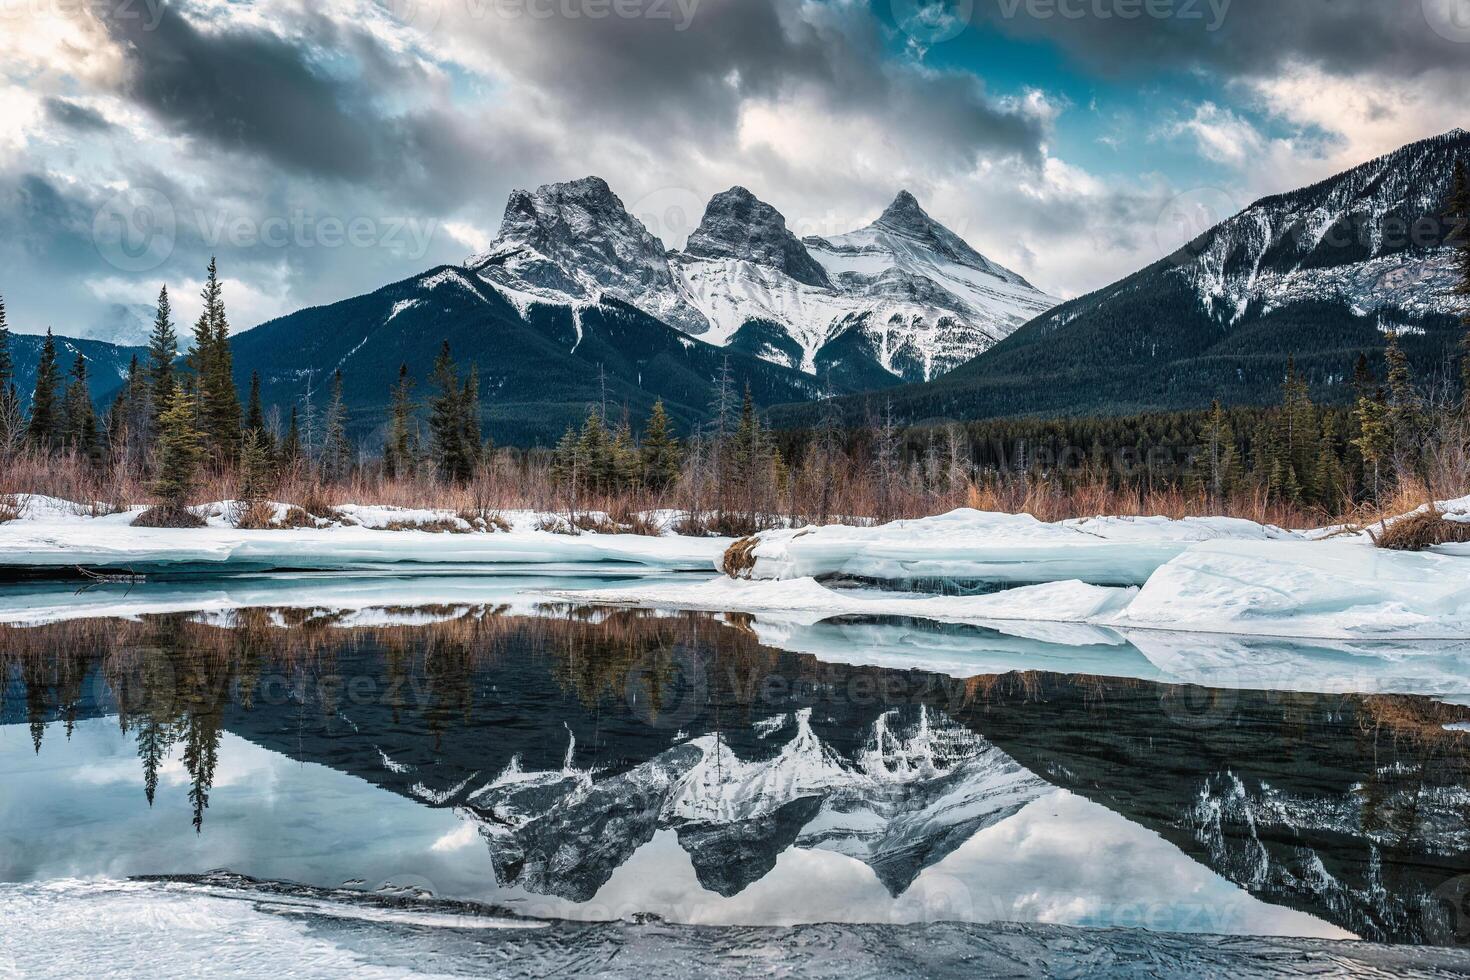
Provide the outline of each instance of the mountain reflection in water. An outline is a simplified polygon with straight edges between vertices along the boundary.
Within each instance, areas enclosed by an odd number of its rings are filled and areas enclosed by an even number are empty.
[[[0,722],[28,726],[35,753],[85,720],[113,717],[136,747],[139,788],[152,804],[170,759],[182,764],[194,829],[208,835],[210,799],[227,734],[281,755],[355,776],[425,807],[454,811],[485,841],[499,883],[572,902],[589,902],[656,835],[672,832],[705,890],[736,896],[762,880],[791,848],[833,852],[863,862],[895,897],[967,842],[1060,788],[1123,817],[1257,898],[1320,918],[1370,940],[1450,943],[1461,924],[1450,910],[1470,872],[1470,739],[1445,727],[1470,717],[1470,711],[1423,698],[1214,689],[1075,674],[1025,672],[969,677],[831,663],[761,643],[745,617],[548,605],[535,610],[455,605],[334,613],[280,608],[87,620],[0,631]]]

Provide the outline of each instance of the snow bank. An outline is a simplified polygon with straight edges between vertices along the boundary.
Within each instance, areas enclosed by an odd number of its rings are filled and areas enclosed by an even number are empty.
[[[1254,635],[1336,638],[1410,637],[1455,639],[1470,637],[1470,561],[1443,554],[1390,552],[1337,541],[1267,543],[1220,541],[1195,545],[1154,573],[1127,608],[1110,619],[1111,625]]]
[[[786,580],[740,580],[724,578],[697,584],[669,583],[581,593],[582,601],[779,614],[787,620],[811,623],[842,615],[908,616],[943,622],[982,623],[1016,621],[1099,626],[1123,629],[1312,639],[1383,640],[1470,638],[1470,561],[1448,555],[1382,551],[1352,541],[1212,540],[1191,544],[1153,571],[1141,589],[1094,585],[1075,580],[1015,588],[983,596],[928,596],[872,590],[829,588],[809,577]]]
[[[342,511],[349,524],[278,530],[242,530],[230,526],[228,501],[201,508],[208,526],[198,529],[139,528],[130,525],[140,509],[93,517],[89,508],[52,498],[22,497],[22,518],[0,525],[0,567],[48,568],[78,566],[146,571],[193,566],[239,570],[307,569],[331,570],[404,563],[439,565],[626,563],[663,570],[708,570],[729,544],[729,539],[595,534],[561,535],[535,530],[536,516],[524,511],[510,515],[510,532],[438,533],[418,530],[380,531],[392,522],[411,526],[456,517],[448,511],[409,511],[398,508],[349,506]]]
[[[1196,543],[1217,540],[1265,541],[1298,539],[1293,532],[1232,518],[1189,518],[1185,519],[1106,517],[1047,523],[1030,516],[961,509],[945,515],[872,527],[829,526],[764,532],[750,554],[752,566],[737,573],[748,579],[788,579],[844,575],[878,580],[951,579],[1026,584],[1079,580],[1099,585],[1142,585],[1154,571]]]

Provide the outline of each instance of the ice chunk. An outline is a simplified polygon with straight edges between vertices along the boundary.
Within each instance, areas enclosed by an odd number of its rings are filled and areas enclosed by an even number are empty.
[[[1195,545],[1156,571],[1130,605],[1112,618],[1113,625],[1241,634],[1330,638],[1433,638],[1456,639],[1470,637],[1470,561],[1445,555],[1392,552],[1342,542],[1269,542],[1219,541]]]
[[[1007,584],[1033,584],[1076,579],[1098,585],[1141,585],[1157,569],[1195,543],[1214,540],[1292,540],[1294,532],[1231,518],[1189,518],[1185,519],[1106,517],[1047,523],[1025,514],[1018,515],[962,509],[945,515],[872,527],[829,526],[764,532],[750,554],[750,567],[729,570],[744,578],[767,579],[844,576],[891,582],[919,579],[975,580]]]

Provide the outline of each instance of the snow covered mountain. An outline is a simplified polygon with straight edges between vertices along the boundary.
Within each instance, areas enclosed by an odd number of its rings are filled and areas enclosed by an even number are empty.
[[[626,209],[603,180],[591,178],[512,193],[495,243],[466,262],[467,268],[500,289],[540,302],[585,303],[608,294],[707,342],[750,353],[777,364],[827,378],[840,388],[863,389],[932,378],[981,352],[1057,301],[982,255],[930,217],[906,191],[868,228],[831,239],[796,239],[779,212],[740,186],[716,195],[682,251],[668,251]]]
[[[574,767],[571,747],[562,770],[524,772],[515,760],[504,772],[463,796],[460,812],[475,822],[488,842],[500,881],[579,901],[589,901],[620,865],[659,830],[675,830],[703,886],[725,896],[737,894],[772,870],[779,855],[791,846],[834,851],[868,864],[893,895],[902,894],[925,867],[932,866],[979,831],[1012,815],[1051,787],[970,731],[921,707],[905,721],[894,711],[879,716],[856,758],[846,757],[812,731],[810,708],[770,719],[762,735],[775,749],[757,758],[742,758],[713,733],[681,743],[626,771],[608,777]]]
[[[1216,397],[1226,404],[1274,403],[1290,357],[1322,400],[1345,400],[1355,360],[1363,353],[1378,365],[1386,332],[1394,331],[1422,376],[1440,371],[1462,336],[1467,300],[1453,293],[1452,224],[1441,218],[1456,164],[1470,165],[1470,132],[1458,130],[1407,146],[1311,186],[1259,200],[1143,270],[1038,316],[995,347],[932,384],[910,386],[889,394],[902,418],[981,418],[1017,414],[1059,415],[1204,408]],[[809,420],[812,413],[793,408],[778,424]],[[863,410],[854,399],[852,415]]]

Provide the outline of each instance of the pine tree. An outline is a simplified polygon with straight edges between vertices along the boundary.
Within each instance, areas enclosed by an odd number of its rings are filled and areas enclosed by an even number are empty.
[[[148,342],[148,374],[151,399],[150,421],[154,423],[166,408],[174,386],[174,363],[178,355],[178,341],[171,315],[171,306],[166,285],[160,289],[155,320]]]
[[[78,352],[74,360],[70,382],[63,398],[63,438],[66,446],[94,461],[98,460],[98,435],[95,412],[88,387],[85,357]]]
[[[390,421],[385,447],[384,462],[389,475],[397,477],[412,476],[418,454],[417,439],[414,422],[415,407],[412,398],[414,384],[406,363],[401,365],[397,382],[392,389]]]
[[[1215,400],[1206,424],[1202,485],[1213,501],[1220,502],[1236,490],[1240,478],[1238,453],[1235,434],[1227,416],[1219,401]]]
[[[649,489],[657,493],[665,492],[678,480],[682,458],[682,454],[679,442],[672,434],[670,421],[661,398],[655,402],[645,427],[640,451],[643,483]]]
[[[550,474],[554,485],[559,488],[568,489],[575,495],[583,478],[579,455],[579,440],[577,430],[570,423],[554,449]]]
[[[14,366],[10,347],[11,335],[8,324],[3,298],[0,296],[0,398],[14,387]]]
[[[429,421],[433,452],[441,473],[449,480],[462,483],[472,478],[480,447],[469,447],[466,439],[472,434],[478,435],[478,420],[469,420],[470,407],[466,403],[471,393],[469,386],[459,381],[447,339],[435,361],[432,383],[435,390],[430,399],[430,417]]]
[[[182,385],[176,383],[165,411],[159,420],[157,471],[153,485],[154,493],[160,497],[166,510],[178,513],[186,509],[189,497],[193,490],[202,453],[201,436],[194,423],[194,404]]]
[[[201,297],[204,307],[195,327],[193,361],[198,387],[200,425],[217,459],[233,458],[237,450],[241,432],[241,412],[238,395],[234,385],[228,323],[215,261],[212,258]]]
[[[1373,497],[1376,501],[1381,496],[1383,463],[1392,451],[1393,443],[1385,394],[1380,389],[1371,394],[1365,393],[1358,400],[1354,413],[1358,435],[1351,441],[1364,461],[1365,474],[1371,484]]]
[[[265,438],[260,429],[249,428],[242,434],[240,455],[238,500],[249,507],[265,500],[272,482],[272,454]]]
[[[589,410],[578,437],[576,455],[580,463],[580,486],[576,489],[598,493],[610,492],[613,478],[613,462],[611,448],[611,438],[605,426],[601,412],[597,405],[592,405]]]
[[[292,468],[300,461],[302,453],[302,445],[298,421],[297,408],[292,406],[287,432],[282,442],[278,455],[278,468],[284,471]]]
[[[351,470],[353,451],[347,432],[348,415],[344,399],[342,374],[340,369],[334,372],[330,393],[330,400],[325,420],[325,430],[320,464],[323,477],[329,481],[341,480]]]
[[[276,451],[274,434],[267,428],[261,397],[261,384],[258,372],[252,372],[244,429],[246,433],[255,432],[261,447],[269,458],[274,458]]]
[[[629,424],[625,419],[616,430],[611,447],[611,489],[615,492],[630,490],[638,485],[640,476],[641,464],[640,456]]]
[[[18,448],[17,444],[23,433],[22,419],[19,395],[15,385],[14,366],[11,349],[11,333],[9,329],[3,299],[0,297],[0,456]]]
[[[1401,347],[1396,333],[1389,332],[1385,355],[1387,367],[1387,392],[1388,396],[1386,420],[1391,438],[1391,458],[1397,480],[1417,472],[1426,423],[1423,402],[1414,383],[1409,362]]]
[[[489,449],[482,435],[480,394],[481,384],[477,365],[472,363],[469,374],[462,389],[459,409],[463,434],[462,439],[468,458],[468,465],[471,475],[480,464]]]
[[[52,333],[48,328],[38,361],[36,380],[31,402],[28,436],[32,445],[43,450],[55,448],[61,440],[63,429],[63,420],[61,416],[60,393],[61,379],[57,359],[55,342]]]

